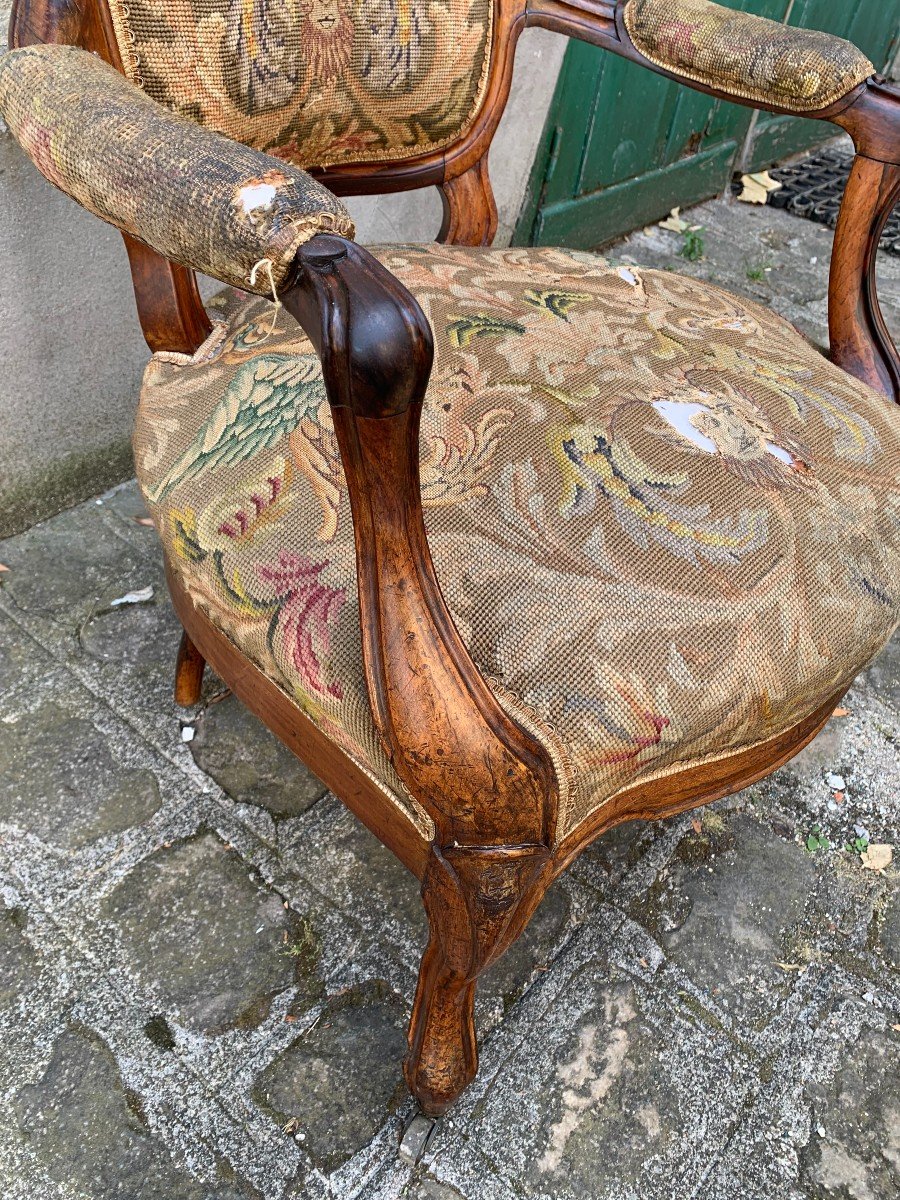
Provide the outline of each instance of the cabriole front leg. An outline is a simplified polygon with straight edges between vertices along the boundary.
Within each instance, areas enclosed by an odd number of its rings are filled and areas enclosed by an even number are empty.
[[[445,1112],[477,1074],[478,1058],[474,1021],[474,1000],[477,977],[518,937],[544,893],[549,852],[543,845],[480,848],[457,846],[441,850],[435,845],[421,887],[429,925],[429,942],[423,957],[409,1033],[409,1052],[405,1066],[407,1083],[423,1111],[434,1117]]]

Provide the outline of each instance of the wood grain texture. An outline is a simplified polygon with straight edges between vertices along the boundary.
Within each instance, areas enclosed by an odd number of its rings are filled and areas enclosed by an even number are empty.
[[[163,351],[192,355],[212,332],[212,323],[201,299],[195,274],[192,270],[168,260],[141,242],[123,233],[123,239],[128,254],[139,319],[146,342],[152,352]]]
[[[484,156],[459,175],[444,182],[441,188],[443,204],[443,219],[437,240],[442,243],[472,246],[490,246],[495,238],[498,226],[498,212],[488,171],[487,156]]]
[[[836,228],[830,273],[828,310],[831,357],[836,364],[893,400],[900,403],[900,357],[883,318],[877,291],[876,260],[879,242],[886,223],[900,197],[900,166],[885,164],[857,154],[851,171]]]
[[[201,697],[203,676],[206,664],[204,659],[185,631],[179,645],[176,663],[174,695],[175,703],[182,707],[189,707],[198,703]]]

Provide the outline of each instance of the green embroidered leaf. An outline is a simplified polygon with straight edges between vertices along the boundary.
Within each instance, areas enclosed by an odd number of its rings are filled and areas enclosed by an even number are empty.
[[[501,335],[505,333],[525,334],[525,328],[516,322],[484,314],[473,315],[456,319],[448,324],[447,330],[452,346],[462,349],[467,347],[477,338]]]
[[[592,298],[589,294],[549,289],[528,289],[524,294],[525,301],[533,307],[543,309],[568,322],[569,313],[576,303],[588,301]]]

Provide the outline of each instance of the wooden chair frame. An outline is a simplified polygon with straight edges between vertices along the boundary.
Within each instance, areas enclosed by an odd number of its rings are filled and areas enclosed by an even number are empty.
[[[446,607],[426,541],[418,476],[418,424],[433,357],[431,329],[414,298],[363,247],[324,233],[299,250],[282,301],[307,333],[321,359],[349,493],[355,532],[365,675],[375,723],[397,773],[435,823],[434,840],[425,842],[363,770],[320,732],[279,687],[249,662],[193,604],[170,569],[171,596],[185,631],[176,668],[176,702],[197,703],[205,663],[332,789],[420,880],[430,930],[411,1021],[405,1078],[423,1111],[434,1116],[445,1111],[475,1074],[478,1065],[472,1005],[477,977],[521,932],[551,882],[599,835],[625,820],[666,817],[736,791],[769,773],[797,753],[825,725],[839,694],[791,730],[748,750],[623,789],[566,839],[556,840],[558,797],[554,769],[544,746],[506,713],[473,663]],[[509,95],[516,39],[526,27],[538,26],[580,38],[675,79],[645,59],[627,37],[620,0],[495,0],[492,72],[478,118],[451,147],[399,162],[343,165],[314,173],[337,194],[387,192],[436,184],[444,199],[443,242],[488,246],[496,233],[497,215],[488,172],[488,151]],[[873,77],[827,110],[805,115],[841,126],[855,139],[856,155],[836,232],[829,293],[832,359],[895,402],[900,400],[900,361],[879,309],[875,273],[876,251],[885,222],[900,197],[900,92]],[[150,349],[193,353],[211,330],[192,272],[126,236],[141,325]],[[9,43],[65,42],[94,51],[121,70],[105,0],[15,0]],[[680,79],[712,96],[735,97]]]

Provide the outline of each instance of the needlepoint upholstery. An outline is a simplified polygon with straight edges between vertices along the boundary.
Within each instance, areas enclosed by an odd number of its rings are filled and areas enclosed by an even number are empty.
[[[448,146],[471,125],[484,99],[490,63],[494,0],[227,0],[108,0],[126,74],[156,100],[223,134],[303,166],[405,158]]]
[[[685,78],[751,101],[774,105],[798,113],[818,112],[837,102],[876,71],[873,65],[851,42],[823,32],[796,28],[704,0],[628,0],[624,10],[625,26],[634,45],[651,62]]]
[[[629,784],[744,749],[788,730],[848,684],[889,638],[900,614],[900,409],[822,358],[787,322],[710,284],[634,267],[611,267],[595,256],[552,249],[376,248],[376,256],[417,296],[435,331],[436,359],[421,430],[421,477],[427,529],[439,579],[463,639],[503,704],[544,739],[556,762],[564,794],[560,837]],[[197,605],[323,729],[369,769],[426,835],[427,819],[406,794],[377,742],[363,680],[350,509],[317,358],[300,330],[284,313],[270,337],[271,305],[230,291],[214,300],[215,331],[193,358],[158,353],[147,368],[134,442],[139,479],[173,566]]]
[[[143,241],[167,257],[241,287],[264,291],[282,282],[300,245],[323,230],[353,237],[353,225],[341,201],[303,171],[209,131],[161,107],[98,57],[70,46],[35,45],[0,55],[0,110],[15,138],[48,180],[94,214]],[[252,267],[267,258],[273,269],[251,284]]]

